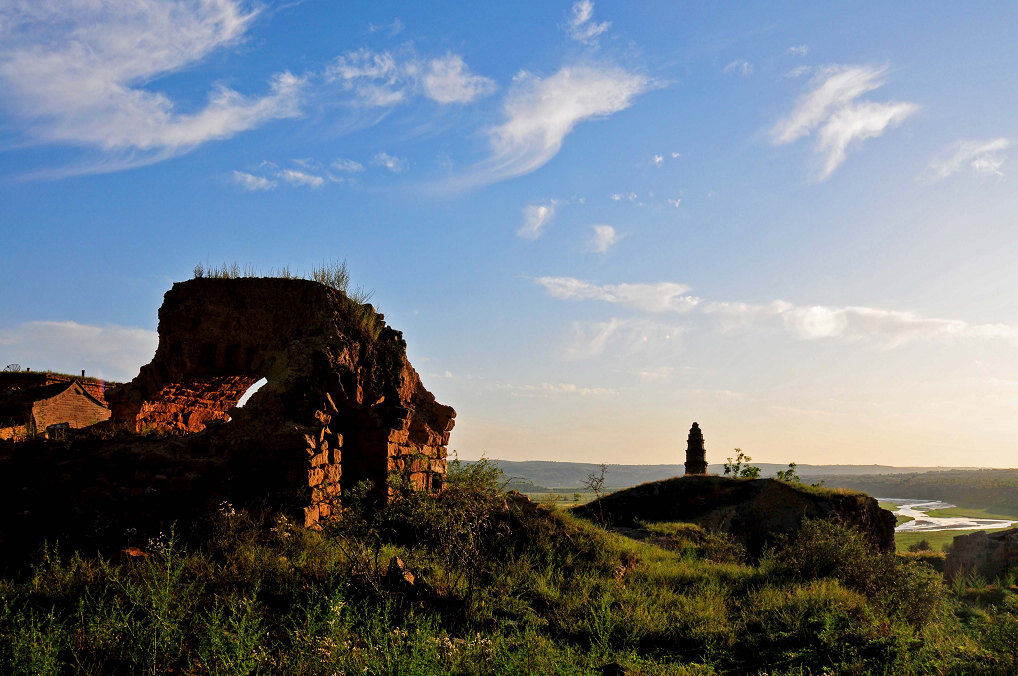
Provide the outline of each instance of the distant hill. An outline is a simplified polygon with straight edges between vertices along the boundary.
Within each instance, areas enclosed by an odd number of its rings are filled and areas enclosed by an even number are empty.
[[[587,477],[592,474],[599,475],[600,471],[598,464],[549,461],[513,461],[493,459],[508,478],[522,480],[513,483],[517,485],[533,483],[532,491],[575,491],[584,487]],[[976,470],[981,468],[969,467],[897,467],[881,465],[804,465],[796,467],[799,474],[804,480],[819,481],[822,477],[830,485],[833,478],[872,475],[895,475],[916,474],[952,470]],[[610,464],[605,475],[607,488],[612,489],[626,488],[651,481],[656,481],[684,474],[684,466],[680,464],[640,465]],[[773,477],[777,471],[787,469],[787,465],[768,463],[751,463],[761,468],[761,477]],[[709,465],[710,474],[722,474],[723,463]]]

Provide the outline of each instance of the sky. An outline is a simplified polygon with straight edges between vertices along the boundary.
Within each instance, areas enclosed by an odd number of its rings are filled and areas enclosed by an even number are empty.
[[[155,352],[158,306],[172,283],[189,279],[196,263],[300,271],[345,259],[355,282],[407,341],[409,357],[432,393],[459,412],[450,445],[461,457],[620,463],[682,463],[689,424],[699,421],[715,468],[737,447],[761,463],[1018,466],[1018,115],[1018,6],[1010,2],[594,2],[429,3],[211,0],[0,0],[0,363],[130,380]]]

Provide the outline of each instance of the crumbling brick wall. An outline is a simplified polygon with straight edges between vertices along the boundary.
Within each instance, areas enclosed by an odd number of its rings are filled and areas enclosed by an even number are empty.
[[[388,327],[370,306],[359,306],[338,291],[313,281],[271,278],[197,279],[173,285],[159,311],[159,345],[153,360],[131,381],[109,394],[114,420],[149,428],[199,435],[202,452],[225,459],[235,492],[279,496],[311,525],[339,510],[341,493],[361,481],[370,481],[378,497],[386,494],[391,471],[404,472],[417,488],[434,491],[442,489],[446,470],[446,450],[456,411],[436,402],[408,361],[402,334]],[[268,381],[240,410],[234,406],[249,386],[263,377]]]

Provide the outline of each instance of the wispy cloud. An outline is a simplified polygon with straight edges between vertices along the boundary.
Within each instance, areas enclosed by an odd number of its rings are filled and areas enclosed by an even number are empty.
[[[609,197],[614,201],[634,201],[638,199],[638,195],[632,191],[627,193],[612,193]]]
[[[754,65],[748,61],[738,59],[730,62],[723,68],[723,72],[730,75],[733,74],[744,76],[750,76],[754,71]]]
[[[627,283],[612,285],[599,285],[570,277],[540,277],[534,281],[545,287],[548,294],[556,298],[568,300],[597,300],[631,307],[653,313],[663,313],[670,312],[683,313],[691,311],[700,301],[697,297],[686,295],[690,288],[686,285],[667,282],[653,284]]]
[[[644,76],[615,66],[567,66],[549,77],[543,78],[527,73],[519,73],[503,105],[505,121],[489,131],[491,154],[488,159],[474,166],[466,176],[454,181],[452,187],[473,187],[527,174],[543,166],[558,153],[566,136],[582,121],[606,117],[629,107],[634,98],[651,87],[651,81]]]
[[[448,54],[444,56],[430,61],[423,77],[423,88],[427,97],[439,103],[467,103],[493,92],[495,88],[494,82],[488,78],[470,73],[463,60],[459,55]]]
[[[277,187],[278,183],[274,180],[261,176],[254,175],[246,172],[237,171],[233,171],[231,175],[232,181],[244,189],[250,191],[266,191]]]
[[[282,183],[297,187],[321,188],[328,183],[342,183],[351,179],[332,174],[317,161],[309,158],[291,159],[292,167],[283,168],[272,162],[264,161],[257,168],[246,171],[232,171],[231,178],[233,183],[248,191],[263,191],[275,189]]]
[[[827,178],[844,160],[849,146],[881,135],[889,128],[897,125],[920,108],[917,104],[905,102],[887,103],[876,103],[866,100],[856,101],[859,97],[884,85],[883,75],[886,69],[863,66],[836,66],[824,70],[814,88],[799,99],[794,110],[774,126],[771,131],[775,144],[789,144],[818,130],[816,150],[825,155],[824,166],[820,174],[821,179]]]
[[[395,54],[389,51],[378,52],[363,48],[343,53],[331,62],[324,71],[326,81],[338,83],[344,89],[353,93],[357,104],[367,107],[388,107],[409,101],[417,95],[422,95],[440,104],[467,103],[492,93],[496,87],[491,79],[472,73],[460,55],[449,53],[437,58],[425,59],[419,57],[409,48]]]
[[[91,375],[119,381],[129,380],[138,374],[140,367],[151,360],[158,343],[157,332],[145,329],[114,325],[96,326],[86,325],[71,321],[37,321],[19,324],[9,328],[0,328],[0,346],[9,359],[36,370],[49,369],[73,373],[83,368]]]
[[[668,204],[674,207],[678,208],[681,204],[682,201],[681,198],[668,198],[667,200]]]
[[[105,164],[116,169],[170,158],[212,140],[224,139],[276,119],[299,116],[305,80],[286,71],[271,77],[268,94],[251,98],[220,84],[212,87],[205,105],[195,112],[180,112],[172,97],[145,86],[151,80],[192,66],[214,52],[240,43],[257,13],[239,0],[162,0],[158,1],[108,0],[98,4],[84,0],[38,0],[7,5],[0,26],[0,80],[4,94],[2,105],[23,122],[22,130],[31,141],[92,147],[121,160]]]
[[[323,177],[303,171],[291,169],[283,169],[278,174],[280,179],[294,186],[306,186],[317,189],[326,183]]]
[[[599,285],[568,277],[544,277],[534,280],[553,297],[565,300],[597,300],[630,307],[645,312],[649,316],[573,324],[573,356],[599,354],[610,342],[630,344],[635,326],[648,335],[674,336],[696,324],[699,317],[707,318],[722,333],[762,329],[783,331],[797,339],[806,341],[833,340],[868,343],[878,348],[891,349],[918,341],[945,342],[960,340],[999,340],[1018,341],[1018,326],[1003,324],[972,324],[963,320],[928,317],[914,312],[859,306],[797,306],[782,299],[763,304],[725,301],[706,302],[688,294],[689,286],[675,283]],[[687,315],[687,326],[678,326],[661,322],[652,316],[664,313],[681,313]]]
[[[377,24],[369,23],[369,32],[373,33],[378,32],[385,32],[390,37],[394,37],[405,30],[405,24],[398,18],[394,18],[394,20],[387,24]]]
[[[868,339],[876,340],[884,347],[892,348],[917,340],[951,340],[959,338],[992,339],[1018,339],[1018,327],[1001,324],[970,324],[962,320],[924,317],[915,313],[864,307],[835,307],[813,306],[794,308],[782,314],[787,329],[798,337],[809,340],[825,338]]]
[[[588,246],[590,250],[597,253],[605,253],[618,242],[619,236],[614,227],[607,225],[592,225],[593,234]]]
[[[372,163],[378,166],[384,167],[393,173],[401,173],[409,168],[409,162],[404,158],[390,155],[385,152],[379,152],[373,158]]]
[[[573,39],[588,44],[596,44],[598,38],[611,27],[611,22],[607,21],[600,23],[593,21],[594,6],[592,0],[579,0],[572,5],[570,17],[567,28],[569,36]]]
[[[787,53],[794,56],[804,57],[808,55],[809,51],[809,47],[805,44],[804,44],[790,46],[787,50]]]
[[[537,384],[517,385],[508,384],[500,385],[496,388],[510,392],[512,396],[542,398],[555,398],[565,396],[589,397],[594,396],[618,396],[618,390],[610,388],[598,387],[584,387],[569,383],[544,383]]]
[[[337,158],[330,164],[334,169],[348,173],[358,173],[364,171],[364,165],[357,161],[345,158]]]
[[[1001,168],[1005,160],[1002,153],[1013,145],[1013,140],[1003,137],[990,140],[961,140],[955,143],[944,157],[934,160],[929,167],[937,177],[944,178],[965,169],[984,175],[1003,175]]]
[[[535,240],[542,234],[544,228],[553,221],[557,206],[557,200],[550,200],[544,203],[528,205],[523,208],[524,223],[517,232],[517,235],[526,239]]]
[[[649,318],[635,317],[637,318],[614,318],[601,322],[574,322],[571,327],[571,336],[564,355],[570,359],[582,359],[594,357],[606,352],[628,356],[642,354],[663,355],[676,352],[681,349],[681,337],[686,328]]]

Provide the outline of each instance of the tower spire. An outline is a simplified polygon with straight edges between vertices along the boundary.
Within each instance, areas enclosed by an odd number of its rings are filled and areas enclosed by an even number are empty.
[[[703,436],[701,431],[697,422],[693,422],[688,435],[685,466],[685,476],[707,476],[707,466]]]

